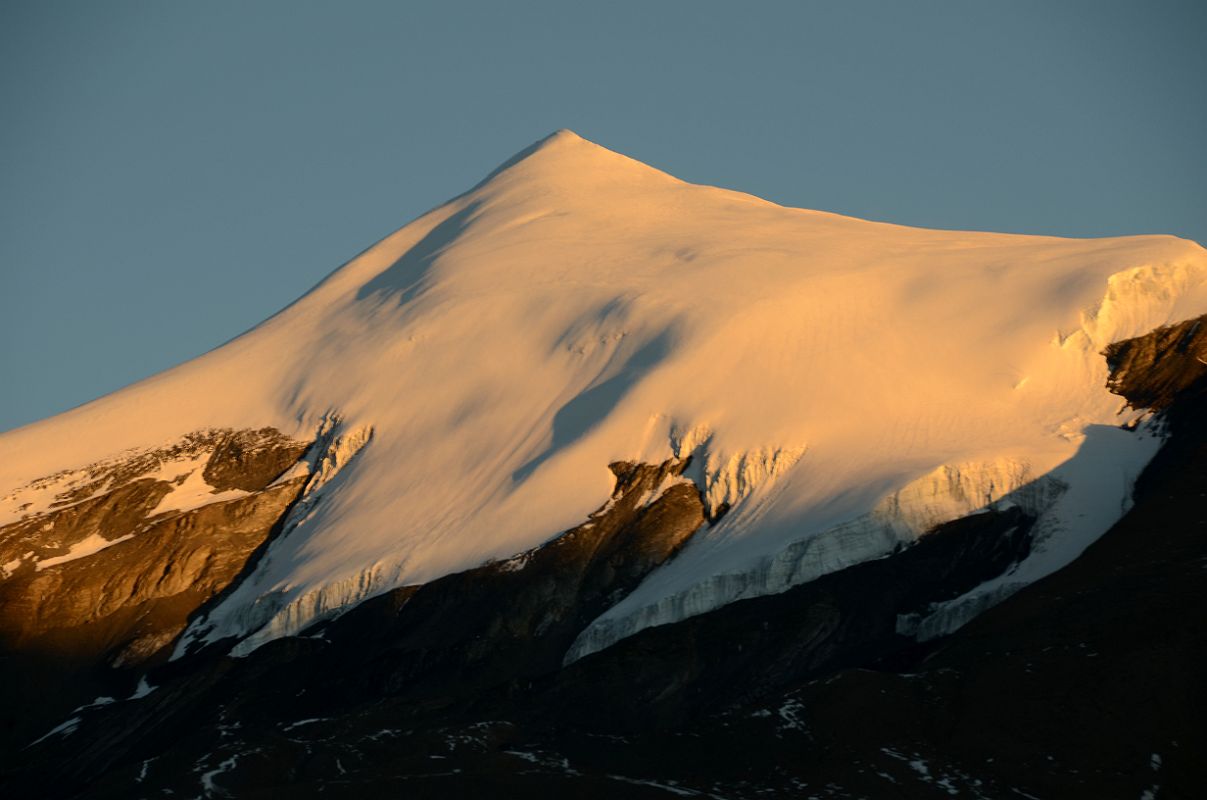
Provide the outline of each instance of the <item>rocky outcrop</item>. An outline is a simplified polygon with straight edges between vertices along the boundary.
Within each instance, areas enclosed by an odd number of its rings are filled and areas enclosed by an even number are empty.
[[[309,446],[270,429],[255,431],[215,431],[191,434],[175,446],[83,469],[47,508],[0,529],[0,555],[10,563],[0,587],[0,706],[21,712],[7,733],[24,734],[53,714],[108,691],[129,690],[134,679],[132,669],[162,660],[193,614],[232,583],[270,536],[301,490],[307,476],[276,480],[296,463]]]
[[[203,474],[205,481],[217,491],[236,489],[247,491],[259,491],[291,467],[307,450],[309,443],[292,440],[271,427],[258,430],[232,431],[220,434],[215,443],[213,452],[206,464]]]
[[[0,559],[4,559],[4,573],[0,579],[25,576],[70,559],[73,554],[82,558],[87,552],[96,552],[139,529],[173,487],[169,481],[141,478],[96,496],[91,496],[63,508],[32,516],[19,522],[0,528]]]
[[[65,648],[78,649],[81,636],[98,637],[101,623],[123,610],[142,605],[140,617],[157,616],[149,604],[187,594],[205,600],[227,586],[300,490],[301,479],[295,479],[239,499],[216,503],[176,515],[166,515],[145,523],[134,537],[117,539],[113,545],[93,555],[39,570],[24,570],[0,585],[4,611],[0,621],[0,638],[12,649],[28,648],[35,639],[55,639]],[[142,640],[134,640],[115,656],[116,663],[137,662],[136,651],[150,651]],[[155,640],[171,641],[185,621],[180,617],[170,631],[161,624],[153,626]],[[112,632],[102,640],[123,639],[123,632]]]
[[[1168,409],[1178,397],[1184,397],[1207,379],[1207,315],[1175,325],[1160,328],[1145,336],[1110,344],[1103,353],[1112,371],[1107,387],[1126,398],[1133,408],[1160,411]]]

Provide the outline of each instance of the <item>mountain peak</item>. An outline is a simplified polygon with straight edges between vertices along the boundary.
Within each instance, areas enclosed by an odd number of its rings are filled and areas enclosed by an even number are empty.
[[[513,179],[545,183],[580,184],[585,182],[600,183],[630,183],[637,181],[661,180],[679,182],[675,178],[638,160],[630,158],[593,142],[566,128],[561,128],[544,137],[518,152],[490,173],[476,188],[482,187],[505,175],[508,183]]]
[[[585,142],[589,144],[593,144],[568,128],[561,128],[556,130],[536,143],[535,147],[555,146],[553,145],[580,142]]]

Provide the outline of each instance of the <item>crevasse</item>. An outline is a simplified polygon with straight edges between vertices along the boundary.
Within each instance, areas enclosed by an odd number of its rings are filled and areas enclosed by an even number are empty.
[[[696,482],[700,489],[710,518],[740,502],[760,487],[766,487],[794,466],[806,452],[807,446],[774,447],[770,446],[753,448],[730,454],[718,454],[712,450],[713,431],[706,425],[696,425],[683,430],[673,425],[670,434],[670,448],[676,458],[692,457],[693,463],[685,474]]]

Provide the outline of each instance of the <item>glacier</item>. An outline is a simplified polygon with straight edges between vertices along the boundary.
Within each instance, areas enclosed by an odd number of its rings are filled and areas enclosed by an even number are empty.
[[[701,488],[714,523],[585,632],[569,657],[592,651],[625,634],[755,594],[777,591],[826,571],[887,554],[939,522],[1010,501],[1039,514],[1037,547],[1001,585],[1030,581],[1077,555],[1125,507],[1132,480],[1159,443],[1154,435],[1119,428],[1139,418],[1106,390],[1105,345],[1207,312],[1207,252],[1195,242],[1164,236],[1076,239],[911,228],[778,205],[743,193],[684,181],[561,130],[521,152],[473,188],[380,240],[277,315],[202,357],[61,415],[0,435],[0,497],[20,516],[19,489],[49,475],[174,440],[194,430],[272,426],[297,439],[319,439],[308,493],[251,574],[188,632],[180,647],[239,636],[239,653],[333,615],[372,595],[523,553],[587,519],[612,493],[612,461],[653,462],[693,455],[690,476]],[[987,600],[978,594],[904,628],[938,630]]]

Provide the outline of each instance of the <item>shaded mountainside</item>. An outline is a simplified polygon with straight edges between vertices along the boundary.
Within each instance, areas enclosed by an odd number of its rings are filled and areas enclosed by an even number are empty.
[[[164,660],[192,614],[233,583],[277,528],[307,481],[306,473],[277,481],[304,455],[310,443],[294,441],[269,428],[264,430],[198,432],[171,446],[47,479],[45,491],[53,496],[42,511],[0,529],[0,557],[7,565],[0,587],[0,703],[10,720],[0,737],[6,747],[26,742],[41,728],[94,697],[130,694],[142,666]]]
[[[291,717],[302,707],[312,716],[344,713],[349,709],[381,713],[380,697],[390,697],[392,707],[415,705],[419,719],[464,718],[487,692],[526,686],[530,679],[556,671],[572,640],[589,621],[677,551],[705,521],[703,504],[697,487],[680,476],[688,461],[671,460],[660,465],[612,464],[617,484],[611,500],[584,524],[531,551],[418,587],[406,587],[372,599],[335,621],[308,631],[306,636],[270,642],[243,660],[222,656],[215,647],[151,671],[151,684],[164,685],[144,698],[87,710],[66,737],[77,744],[89,741],[58,768],[63,792],[80,789],[117,767],[116,794],[125,795],[132,785],[123,767],[132,753],[167,742],[182,742],[160,765],[165,777],[192,773],[194,747],[209,751],[221,743],[230,725],[240,728],[263,715]],[[44,743],[51,746],[67,741],[56,734]],[[116,716],[94,716],[110,708]]]
[[[1207,332],[1202,318],[1111,346],[1112,387],[1134,406],[1158,408],[1169,439],[1138,480],[1132,509],[1073,564],[1022,590],[950,636],[921,644],[899,633],[898,618],[955,597],[1009,569],[1028,553],[1032,520],[1017,507],[994,509],[939,526],[911,546],[771,596],[753,598],[640,633],[564,667],[561,658],[582,628],[677,552],[707,522],[699,489],[683,477],[686,460],[653,465],[614,463],[614,497],[583,524],[520,556],[377,596],[340,617],[233,659],[215,645],[170,662],[145,661],[150,694],[58,715],[75,721],[29,748],[6,750],[3,781],[10,792],[64,797],[268,796],[378,797],[567,796],[592,797],[1196,797],[1207,784],[1207,688],[1202,679],[1207,656]],[[138,541],[137,536],[78,563],[83,564]]]

